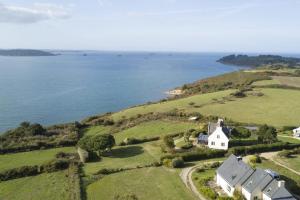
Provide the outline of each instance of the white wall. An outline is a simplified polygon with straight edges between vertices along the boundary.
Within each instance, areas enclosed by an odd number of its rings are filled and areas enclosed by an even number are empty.
[[[251,200],[251,193],[250,193],[246,190],[243,188],[242,189],[242,193],[244,197],[248,200]]]
[[[229,185],[218,173],[217,175],[217,185],[221,187],[226,194],[231,197],[232,197],[234,192],[235,188],[234,188],[230,186]]]
[[[270,200],[272,199],[264,194],[263,195],[263,200]]]
[[[208,147],[214,149],[218,149],[227,150],[228,148],[228,144],[229,140],[225,134],[223,133],[222,128],[223,127],[217,127],[217,128],[208,138]],[[223,143],[224,145],[221,144]]]

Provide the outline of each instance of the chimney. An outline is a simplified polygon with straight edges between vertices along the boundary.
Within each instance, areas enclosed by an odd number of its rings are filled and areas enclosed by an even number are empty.
[[[224,125],[224,120],[219,118],[218,121],[218,125],[219,127],[223,127]]]
[[[284,180],[280,180],[279,182],[278,180],[278,187],[280,188],[285,186],[285,181]]]
[[[242,157],[241,156],[237,156],[237,160],[240,161],[242,160]]]

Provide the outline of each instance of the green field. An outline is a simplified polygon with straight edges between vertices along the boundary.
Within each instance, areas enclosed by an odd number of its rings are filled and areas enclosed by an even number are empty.
[[[60,200],[64,200],[69,199],[68,186],[68,179],[66,176],[66,171],[61,171],[53,173],[47,173],[40,175],[31,177],[21,178],[3,182],[0,182],[0,199],[3,200]]]
[[[294,155],[290,158],[286,158],[276,157],[276,161],[280,162],[280,163],[285,165],[299,172],[300,172],[300,155]]]
[[[267,80],[257,81],[252,84],[254,86],[263,86],[270,85],[279,84],[281,83],[277,80],[272,79],[274,80]]]
[[[159,160],[161,154],[161,150],[159,142],[152,142],[150,143],[146,143],[142,145],[133,145],[121,147],[117,147],[112,150],[112,156],[110,157],[102,157],[102,160],[98,162],[89,162],[84,165],[84,170],[87,175],[92,174],[103,168],[118,168],[135,167],[138,165],[142,165],[149,164],[156,161],[160,161]]]
[[[279,135],[277,137],[280,141],[285,142],[294,143],[299,144],[300,142],[300,140],[298,139],[296,139],[291,137],[287,137]]]
[[[84,130],[84,134],[87,135],[103,134],[111,132],[110,131],[110,127],[106,126],[102,126],[98,125],[100,126],[92,126]]]
[[[239,122],[264,124],[264,123],[276,126],[297,126],[300,120],[300,91],[295,90],[263,88],[255,90],[262,92],[264,95],[260,97],[250,95],[244,98],[236,98],[232,100],[218,101],[213,99],[222,99],[234,91],[230,90],[194,96],[182,99],[150,105],[137,107],[125,110],[112,115],[114,119],[117,119],[124,115],[128,117],[133,116],[139,113],[156,112],[162,112],[169,111],[175,108],[188,112],[199,112],[205,115],[215,115],[232,119]],[[191,106],[190,107],[189,102],[194,102],[197,107]]]
[[[275,80],[284,85],[296,87],[300,87],[300,77],[296,77],[282,76],[273,76],[275,77],[271,77]]]
[[[212,93],[205,94],[201,95],[197,95],[189,97],[176,100],[148,105],[140,106],[124,110],[113,114],[112,117],[114,120],[118,120],[122,118],[122,116],[126,116],[126,118],[133,117],[131,116],[135,116],[138,114],[143,114],[153,112],[155,113],[160,112],[167,112],[172,110],[176,108],[180,110],[198,111],[197,110],[194,106],[189,105],[190,102],[194,102],[198,106],[204,106],[204,105],[212,103],[214,98],[217,99],[227,96],[235,90],[226,90],[228,91],[223,91]]]
[[[92,184],[87,187],[87,194],[88,200],[97,200],[102,199],[109,200],[113,200],[116,195],[121,195],[133,194],[137,196],[139,200],[182,200],[193,200],[194,198],[189,190],[188,191],[180,179],[177,171],[168,169],[161,167],[156,168],[150,168],[138,169],[119,173],[106,176],[102,179]]]
[[[58,148],[45,150],[41,150],[28,152],[21,153],[9,154],[0,155],[0,171],[6,170],[8,169],[15,168],[23,166],[27,166],[38,165],[43,164],[43,163],[55,158],[55,155],[59,152],[75,152],[75,148],[73,147],[65,147],[63,148]]]
[[[195,123],[182,122],[162,120],[155,120],[157,121],[152,121],[143,123],[136,126],[114,134],[117,143],[121,142],[122,141],[126,138],[132,137],[139,138],[148,137],[159,136],[163,136],[172,133],[176,133],[186,131],[190,129],[200,126]]]

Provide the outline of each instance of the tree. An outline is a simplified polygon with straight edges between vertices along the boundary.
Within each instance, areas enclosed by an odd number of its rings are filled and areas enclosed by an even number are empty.
[[[110,134],[102,134],[100,135],[89,136],[85,136],[79,140],[78,145],[81,148],[89,152],[96,152],[100,153],[106,150],[109,150],[109,152],[114,145],[115,145],[115,141],[114,137]]]
[[[264,142],[262,143],[270,144],[277,141],[277,132],[275,128],[271,126],[265,125],[264,125],[260,127],[257,133],[258,137],[258,140]]]
[[[174,148],[175,147],[174,140],[172,137],[167,135],[167,136],[164,137],[163,140],[166,146],[170,149]]]
[[[237,128],[233,128],[231,131],[231,135],[235,138],[249,138],[251,136],[251,132],[247,129],[242,127],[235,127]]]

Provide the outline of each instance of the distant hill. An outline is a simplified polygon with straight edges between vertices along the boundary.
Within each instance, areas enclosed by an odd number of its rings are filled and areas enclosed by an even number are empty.
[[[13,49],[11,50],[0,50],[0,56],[54,56],[57,55],[49,52],[38,50],[22,49]]]
[[[288,65],[289,66],[294,66],[300,63],[300,58],[286,57],[279,56],[273,55],[261,55],[257,56],[239,55],[231,55],[223,57],[217,61],[224,64],[230,64],[240,66],[257,67],[263,65],[271,64],[275,64],[279,63]]]

